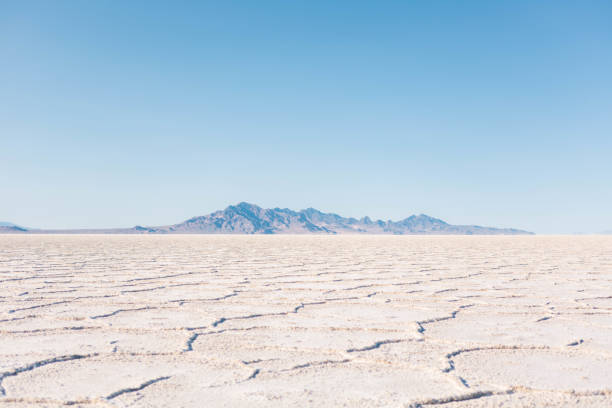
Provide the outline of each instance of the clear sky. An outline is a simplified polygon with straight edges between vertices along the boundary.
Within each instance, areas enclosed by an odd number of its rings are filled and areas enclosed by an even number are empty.
[[[110,227],[175,223],[244,200],[266,207],[315,208],[348,216],[397,219],[423,212],[450,222],[522,228],[541,233],[595,232],[612,229],[612,1],[192,1],[14,1],[0,2],[0,220],[33,227]]]

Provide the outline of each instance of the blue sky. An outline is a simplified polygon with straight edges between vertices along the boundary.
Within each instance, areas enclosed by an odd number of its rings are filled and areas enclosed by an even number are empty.
[[[594,232],[612,229],[612,3],[606,1],[419,1],[274,1],[164,2],[144,1],[48,2],[17,1],[0,3],[0,220],[36,227],[103,227],[168,224],[216,210],[241,200],[268,207],[317,208],[349,216],[400,219],[414,213],[425,213],[451,222],[523,228],[542,233]]]

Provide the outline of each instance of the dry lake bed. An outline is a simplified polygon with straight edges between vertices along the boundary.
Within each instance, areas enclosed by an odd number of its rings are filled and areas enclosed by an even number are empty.
[[[0,407],[62,406],[111,407],[323,406],[372,407],[612,407],[612,236],[244,236],[4,235],[0,237]]]

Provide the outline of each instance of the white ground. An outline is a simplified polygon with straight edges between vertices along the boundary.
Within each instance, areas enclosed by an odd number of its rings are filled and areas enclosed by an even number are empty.
[[[362,236],[51,236],[0,235],[0,407],[55,406],[71,403],[77,406],[152,407],[277,406],[384,406],[505,407],[612,406],[612,237],[442,237]]]

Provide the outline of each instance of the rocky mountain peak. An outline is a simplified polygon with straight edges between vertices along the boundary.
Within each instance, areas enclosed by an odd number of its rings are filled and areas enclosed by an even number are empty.
[[[501,229],[468,225],[466,226],[451,225],[442,220],[424,214],[412,215],[400,221],[391,221],[373,220],[367,216],[360,219],[344,217],[333,213],[326,213],[311,207],[300,211],[296,211],[286,208],[279,208],[265,209],[257,205],[245,201],[229,206],[222,210],[203,216],[194,217],[184,222],[166,227],[139,227],[139,231],[182,233],[276,234],[282,233],[289,234],[317,233],[332,234],[488,234],[520,234],[528,232],[511,229]]]

